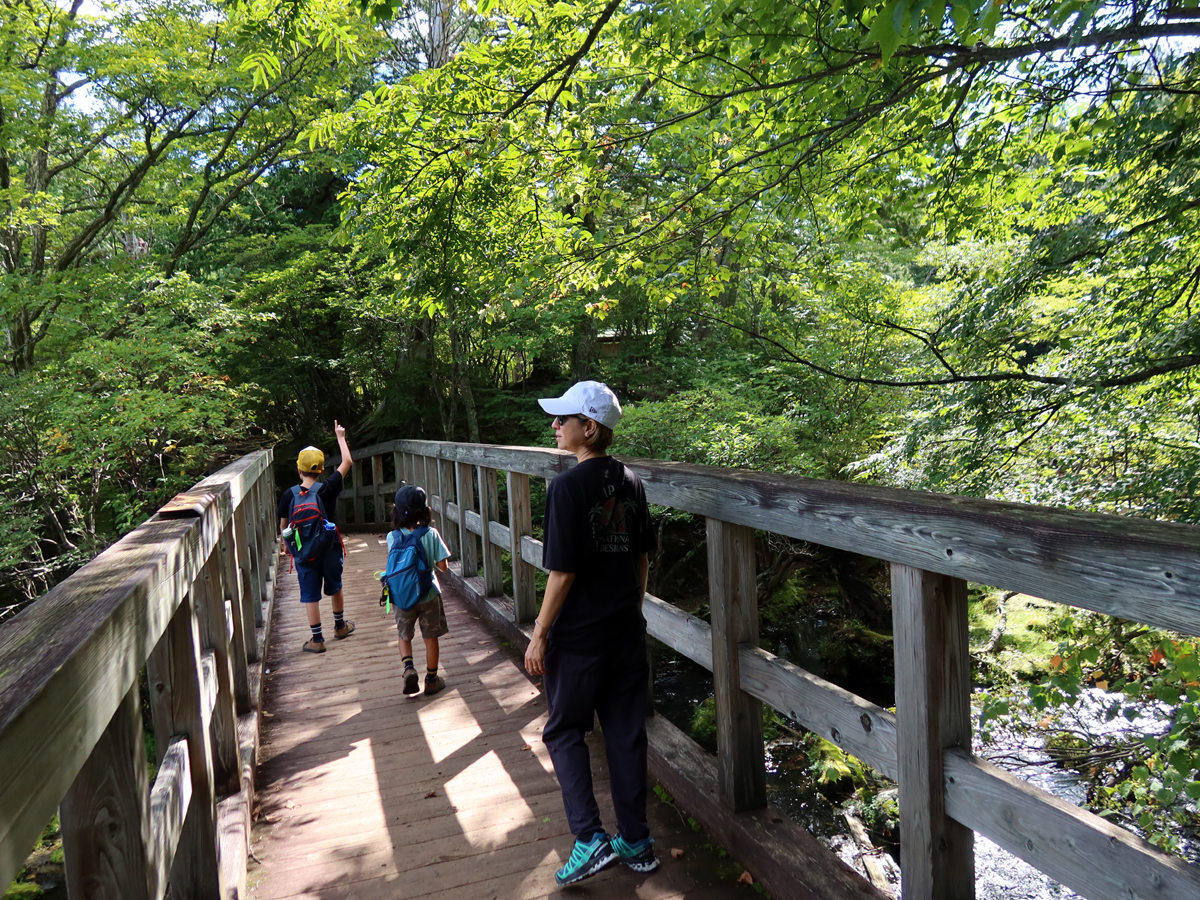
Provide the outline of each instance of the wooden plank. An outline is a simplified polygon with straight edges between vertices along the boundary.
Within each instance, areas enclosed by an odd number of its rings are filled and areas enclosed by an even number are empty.
[[[70,896],[81,898],[119,897],[123,900],[152,900],[146,849],[150,833],[148,776],[142,732],[139,689],[135,682],[64,797],[60,808],[66,879]]]
[[[373,500],[373,522],[382,526],[385,521],[385,497],[382,490],[384,466],[384,460],[382,455],[373,455],[371,459]]]
[[[549,572],[542,563],[543,553],[543,543],[529,536],[522,536],[520,543],[520,550],[522,559],[526,562],[538,569],[544,572]]]
[[[901,844],[902,900],[960,900],[974,896],[973,832],[946,814],[942,751],[952,747],[970,747],[970,660],[968,638],[967,584],[961,580],[900,565],[892,565],[892,592],[898,728],[898,799],[904,839]]]
[[[989,585],[1200,636],[1200,530],[1197,526],[798,477],[652,460],[624,460],[643,479],[650,502]],[[557,450],[400,441],[398,447],[418,447],[430,454],[547,478],[567,469],[574,463]]]
[[[893,714],[760,648],[742,646],[740,652],[742,689],[868,764],[892,780],[898,779],[896,718]],[[701,620],[696,620],[701,627],[708,628]]]
[[[507,472],[507,490],[509,513],[510,552],[513,569],[513,593],[515,620],[519,623],[532,622],[537,613],[538,609],[533,567],[523,559],[521,543],[523,538],[530,536],[532,531],[532,514],[529,476],[522,473]]]
[[[468,528],[467,521],[470,509],[474,504],[473,467],[465,463],[456,463],[456,496],[461,513],[459,524],[460,552],[463,577],[472,577],[478,574],[478,544]]]
[[[146,846],[148,881],[152,900],[161,900],[167,888],[171,867],[186,818],[192,795],[192,780],[186,738],[173,738],[160,762],[150,797],[149,806],[150,834]]]
[[[186,737],[192,778],[192,797],[171,870],[170,880],[173,898],[180,900],[222,900],[224,893],[220,886],[216,854],[215,813],[210,735],[205,720],[204,660],[200,646],[199,624],[190,597],[181,603],[163,637],[147,661],[151,708],[159,754],[164,753],[172,737]]]
[[[210,723],[215,790],[220,794],[235,792],[240,789],[240,763],[238,751],[237,720],[233,667],[227,631],[224,596],[219,592],[219,559],[212,557],[193,586],[192,595],[196,607],[201,645],[211,657],[212,685],[205,688],[211,693],[212,712]]]
[[[144,659],[164,631],[170,616],[214,546],[218,531],[217,510],[210,506],[202,519],[152,520],[142,525],[19,614],[0,626],[0,773],[0,883],[9,883],[133,684]]]
[[[646,620],[648,634],[711,671],[713,667],[713,643],[711,629],[708,623],[648,593],[643,604],[643,614]]]
[[[201,492],[218,485],[227,485],[230,495],[231,506],[235,508],[241,504],[243,499],[258,479],[264,475],[270,473],[274,453],[270,450],[254,451],[242,457],[196,484],[191,490]]]
[[[720,801],[734,813],[766,806],[766,784],[761,701],[741,690],[739,645],[758,646],[757,596],[753,530],[709,517],[707,523],[709,594],[712,622],[712,652],[718,753],[718,786]]]
[[[351,481],[353,504],[354,523],[361,526],[367,524],[365,516],[364,493],[363,477],[361,475],[361,468],[352,468],[347,477]]]
[[[853,898],[884,900],[890,896],[877,890],[786,815],[770,806],[764,811],[731,812],[719,801],[715,760],[661,715],[647,719],[650,772],[686,811],[697,819],[714,841],[739,862],[778,900],[825,900]]]
[[[457,518],[450,518],[450,509],[455,499],[454,490],[454,464],[445,460],[439,460],[438,464],[439,474],[439,487],[443,500],[441,530],[451,553],[452,558],[457,558],[459,554],[459,542],[458,529],[448,527],[448,522],[456,522]]]
[[[946,809],[958,822],[985,835],[1008,851],[1089,900],[1171,900],[1200,897],[1200,870],[1151,846],[1148,842],[1103,819],[1044,792],[959,748],[944,751]]]
[[[509,542],[499,545],[491,538],[491,525],[498,524],[499,505],[496,469],[485,467],[476,468],[479,489],[479,513],[481,522],[486,524],[489,533],[483,535],[483,573],[486,590],[489,596],[503,596],[503,572],[501,546],[507,546]]]

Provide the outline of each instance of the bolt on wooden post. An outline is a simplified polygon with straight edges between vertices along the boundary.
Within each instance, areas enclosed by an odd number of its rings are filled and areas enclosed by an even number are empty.
[[[959,579],[895,563],[891,564],[899,775],[898,798],[903,840],[901,844],[902,900],[969,900],[974,897],[973,831],[946,815],[943,750],[958,746],[970,751],[971,731],[967,583]]]
[[[739,645],[758,645],[757,591],[753,535],[753,529],[712,518],[707,518],[708,563],[718,754],[718,788],[721,802],[734,812],[766,806],[766,785],[761,702],[742,691],[740,685]]]

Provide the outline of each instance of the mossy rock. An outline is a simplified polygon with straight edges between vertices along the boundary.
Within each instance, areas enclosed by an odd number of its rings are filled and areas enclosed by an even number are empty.
[[[43,897],[44,893],[43,889],[34,882],[20,882],[14,881],[9,887],[1,900],[32,900]]]

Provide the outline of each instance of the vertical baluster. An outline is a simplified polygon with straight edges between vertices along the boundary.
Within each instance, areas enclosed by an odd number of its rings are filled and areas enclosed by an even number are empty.
[[[452,502],[458,505],[455,492],[454,464],[451,460],[441,459],[439,463],[439,480],[444,500],[444,504]],[[453,557],[458,558],[460,554],[460,546],[458,529],[457,525],[452,524],[444,508],[442,521],[440,525],[441,530]]]
[[[906,900],[965,900],[974,897],[973,831],[946,816],[942,751],[953,746],[970,750],[971,738],[967,584],[961,580],[895,563],[891,564],[899,769],[899,808],[904,839],[901,845],[902,897]]]
[[[173,900],[217,900],[224,895],[220,885],[216,854],[215,811],[210,739],[202,683],[202,658],[198,623],[191,597],[185,597],[147,663],[157,751],[160,763],[173,736],[186,736],[192,781],[191,801],[172,867],[170,879]]]
[[[139,686],[135,681],[59,806],[68,893],[71,898],[120,898],[124,900],[154,900],[154,887],[146,848],[150,845],[149,788],[142,729]]]
[[[371,456],[371,462],[373,477],[373,502],[374,510],[373,521],[382,528],[385,521],[385,500],[382,488],[384,480],[384,459],[382,455]]]
[[[518,624],[532,621],[537,613],[537,604],[533,565],[524,560],[521,554],[521,537],[532,535],[532,518],[529,475],[509,470],[507,476],[507,486],[511,543],[510,551],[513,570],[513,595],[515,610],[515,620]]]
[[[459,516],[460,555],[462,566],[461,573],[463,577],[472,577],[478,574],[478,562],[477,547],[473,533],[467,529],[467,510],[471,509],[474,503],[473,468],[469,463],[456,462],[456,479]]]
[[[762,703],[740,689],[739,645],[758,646],[757,595],[753,529],[708,517],[707,524],[708,563],[713,652],[713,667],[718,749],[718,789],[722,803],[734,811],[760,808],[766,805],[765,764],[762,731]]]
[[[364,524],[365,519],[364,496],[362,492],[363,483],[365,479],[361,473],[361,461],[352,467],[348,475],[352,488],[354,523],[356,527]]]
[[[489,522],[498,519],[499,506],[496,470],[488,467],[477,467],[477,473],[479,489],[479,511],[481,523],[485,590],[487,596],[498,596],[504,594],[503,585],[502,551],[500,546],[491,541]]]
[[[210,725],[210,742],[215,792],[219,795],[234,793],[241,788],[241,776],[233,680],[234,676],[224,598],[219,591],[219,562],[210,558],[191,588],[198,623],[201,648],[212,652],[217,682],[217,694]]]

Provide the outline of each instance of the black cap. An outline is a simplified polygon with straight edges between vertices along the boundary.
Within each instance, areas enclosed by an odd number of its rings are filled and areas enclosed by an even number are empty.
[[[403,485],[396,493],[394,502],[397,509],[406,514],[418,513],[426,508],[427,502],[426,491],[417,485]]]

